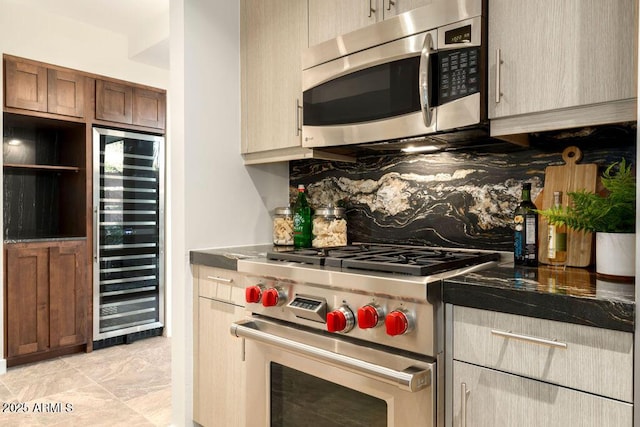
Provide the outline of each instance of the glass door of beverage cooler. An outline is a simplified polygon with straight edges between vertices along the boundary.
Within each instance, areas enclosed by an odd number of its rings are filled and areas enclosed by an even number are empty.
[[[164,163],[163,155],[164,137],[98,128],[94,128],[94,301],[94,341],[161,328],[164,322],[164,279],[163,275],[164,241],[163,234],[164,224],[163,205]]]

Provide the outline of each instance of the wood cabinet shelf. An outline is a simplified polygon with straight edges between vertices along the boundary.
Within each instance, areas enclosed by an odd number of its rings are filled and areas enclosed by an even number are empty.
[[[31,170],[54,171],[65,171],[80,172],[80,167],[68,166],[43,165],[35,164],[23,164],[9,163],[5,163],[3,168],[20,169]]]

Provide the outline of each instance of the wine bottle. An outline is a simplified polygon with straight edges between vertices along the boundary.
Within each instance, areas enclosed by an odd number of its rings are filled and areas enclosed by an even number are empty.
[[[521,201],[516,210],[513,218],[514,224],[514,261],[515,265],[538,266],[538,214],[535,212],[536,206],[531,200],[531,183],[524,183],[522,187]]]
[[[567,232],[566,225],[558,225],[548,224],[547,235],[548,246],[547,255],[550,264],[561,266],[565,265],[567,257]],[[562,192],[558,191],[553,192],[554,200],[553,206],[557,209],[562,206]]]
[[[294,248],[306,248],[311,247],[312,237],[311,209],[306,197],[304,185],[298,185],[298,195],[294,207],[293,225],[294,229]]]

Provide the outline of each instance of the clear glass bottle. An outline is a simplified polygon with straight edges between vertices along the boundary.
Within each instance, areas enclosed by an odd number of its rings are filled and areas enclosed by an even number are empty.
[[[513,219],[514,223],[514,261],[515,265],[538,266],[538,215],[534,210],[537,208],[531,199],[531,183],[524,183],[522,187],[521,202],[515,211]]]
[[[547,256],[550,265],[563,266],[566,264],[567,254],[567,230],[566,225],[557,225],[549,224],[547,228],[547,239],[548,245]],[[562,192],[556,190],[553,195],[554,197],[553,207],[557,209],[561,208],[562,204]]]
[[[304,185],[298,185],[298,195],[293,208],[294,236],[294,247],[299,248],[306,248],[311,247],[312,233],[311,208],[307,200]]]
[[[274,210],[273,225],[273,244],[277,246],[294,246],[294,230],[293,211],[290,206],[286,207],[279,207]]]
[[[312,232],[313,236],[312,245],[314,247],[320,248],[340,246],[347,246],[347,221],[345,217],[345,209],[341,207],[336,207],[330,206],[325,208],[316,209],[314,213]]]

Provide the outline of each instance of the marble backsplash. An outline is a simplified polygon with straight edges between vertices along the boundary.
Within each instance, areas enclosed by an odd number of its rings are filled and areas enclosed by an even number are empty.
[[[609,164],[623,158],[635,164],[636,152],[636,129],[634,125],[532,135],[530,147],[526,148],[499,141],[476,148],[472,146],[430,154],[402,154],[360,157],[356,163],[310,160],[290,161],[290,193],[293,202],[298,184],[307,186],[309,199],[313,208],[336,204],[346,206],[349,242],[368,242],[424,245],[457,248],[472,248],[511,251],[513,247],[511,217],[520,200],[522,182],[532,182],[532,194],[534,201],[544,186],[544,169],[550,165],[563,165],[562,152],[566,146],[577,145],[583,152],[581,163],[597,163],[601,172]]]

